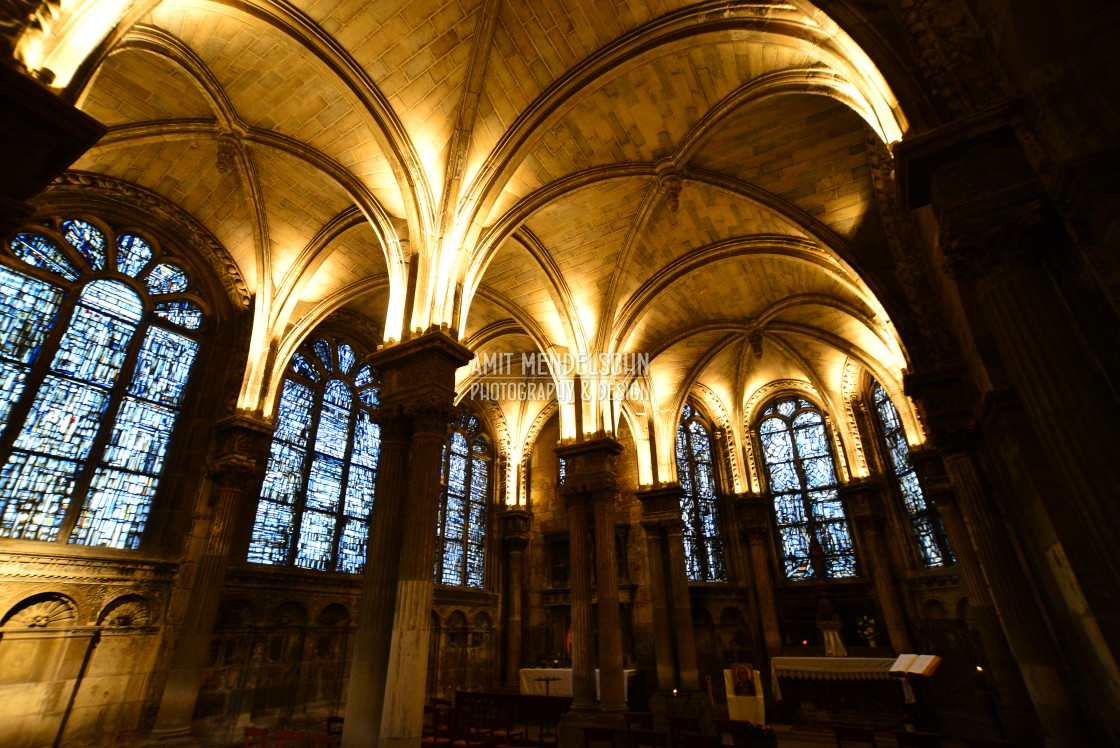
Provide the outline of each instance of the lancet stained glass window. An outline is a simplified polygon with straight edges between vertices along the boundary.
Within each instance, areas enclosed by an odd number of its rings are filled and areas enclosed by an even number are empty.
[[[800,398],[787,398],[774,403],[764,411],[758,430],[763,450],[782,548],[782,562],[785,575],[792,580],[855,577],[855,559],[849,527],[839,495],[837,478],[822,414],[809,402]]]
[[[481,422],[474,416],[465,411],[453,423],[450,439],[444,448],[442,477],[444,485],[444,493],[440,506],[438,533],[439,539],[435,575],[438,584],[482,588],[484,584],[484,558],[486,535],[486,507],[489,488],[490,452],[488,439],[482,432]]]
[[[676,458],[679,479],[684,490],[681,509],[684,526],[683,538],[688,579],[695,581],[727,581],[720,532],[711,441],[708,430],[693,407],[685,404],[678,426],[676,441]]]
[[[929,569],[954,562],[944,530],[935,509],[926,502],[915,472],[909,461],[909,447],[904,434],[898,412],[884,388],[877,381],[872,388],[872,399],[882,427],[887,454],[914,531],[923,565]]]
[[[126,549],[139,547],[201,342],[195,336],[204,324],[204,310],[184,269],[164,261],[154,243],[135,234],[117,234],[91,220],[68,218],[16,233],[0,259],[0,471],[0,537],[61,542]],[[158,267],[174,267],[173,285],[152,283]],[[185,314],[162,314],[160,308],[184,310]]]
[[[365,568],[369,515],[372,508],[381,434],[371,412],[378,406],[376,376],[369,364],[359,363],[351,345],[318,337],[292,356],[282,391],[277,420],[248,555],[249,562],[278,565],[292,565],[315,570],[361,573]]]

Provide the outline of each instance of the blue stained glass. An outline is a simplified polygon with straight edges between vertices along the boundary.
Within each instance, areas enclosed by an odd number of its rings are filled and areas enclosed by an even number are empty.
[[[32,540],[55,541],[74,486],[74,476],[80,465],[74,462],[13,451],[0,473],[0,536]]]
[[[293,372],[309,379],[315,382],[319,381],[320,377],[319,373],[315,366],[302,354],[297,352],[293,357],[291,361],[290,367]]]
[[[127,398],[122,404],[103,458],[103,464],[149,475],[158,475],[161,469],[177,414],[171,409],[131,398]]]
[[[130,394],[172,407],[178,407],[181,403],[188,378],[199,347],[197,342],[171,332],[152,326],[146,335],[129,388]]]
[[[104,236],[98,229],[88,222],[79,220],[69,220],[62,223],[62,227],[65,239],[82,255],[91,268],[99,270],[104,269],[106,265],[106,246]]]
[[[461,541],[463,537],[464,515],[464,502],[462,497],[451,494],[448,494],[446,502],[446,514],[444,532],[444,539],[450,541],[450,540]]]
[[[472,476],[470,490],[470,494],[471,500],[480,503],[484,503],[486,493],[488,486],[488,461],[481,457],[476,456],[472,458]]]
[[[443,554],[443,563],[441,583],[450,586],[458,586],[463,584],[463,549],[461,543],[448,541],[444,543]]]
[[[350,467],[348,479],[344,511],[346,515],[364,520],[369,516],[374,499],[375,481],[375,471],[356,465]]]
[[[62,299],[62,291],[49,283],[14,272],[0,264],[0,357],[24,364],[29,364],[33,362],[56,314]]]
[[[153,254],[151,247],[145,240],[134,235],[121,235],[117,241],[117,271],[132,277],[137,277],[152,258]]]
[[[882,425],[888,456],[913,528],[923,562],[926,567],[935,567],[953,561],[951,552],[935,512],[926,502],[916,475],[909,461],[909,446],[905,438],[898,413],[890,398],[880,384],[875,383],[872,392],[872,397]]]
[[[135,325],[98,312],[80,304],[76,309],[71,323],[61,341],[51,366],[54,372],[108,387],[114,384],[126,357],[128,345],[135,331]]]
[[[149,514],[151,502],[155,495],[157,479],[153,476],[136,474],[102,467],[95,473],[80,520],[74,530],[73,541],[84,545],[130,549],[137,548]]]
[[[44,237],[32,234],[21,233],[15,236],[10,245],[13,253],[27,264],[47,270],[71,281],[77,280],[81,275],[69,258],[56,246]]]
[[[105,406],[108,400],[108,391],[51,375],[46,377],[43,385],[40,389],[21,433],[15,444],[16,449],[43,453],[74,460],[85,460],[88,456]]]
[[[174,301],[165,301],[155,304],[154,313],[172,323],[191,330],[198,329],[202,323],[203,315],[202,309],[195,302],[187,300],[178,300]]]
[[[353,519],[347,519],[344,523],[338,549],[338,560],[336,570],[349,573],[361,573],[365,570],[366,558],[366,550],[368,543],[368,526],[365,521]]]
[[[359,465],[376,470],[378,461],[380,445],[380,435],[379,426],[371,421],[368,414],[364,411],[360,411],[355,425],[354,445],[352,451],[352,459],[355,465]]]
[[[12,406],[23,392],[29,364],[34,361],[57,313],[62,297],[61,290],[43,281],[22,275],[0,265],[0,430],[5,425]]]
[[[160,263],[151,269],[146,280],[146,286],[151,294],[165,294],[178,293],[186,290],[189,284],[188,278],[185,272],[177,266],[169,263]]]
[[[373,387],[369,387],[358,392],[358,395],[361,402],[364,405],[371,408],[379,408],[379,393],[377,388]]]
[[[312,341],[310,355],[304,350],[293,355],[288,370],[317,383],[313,388],[286,378],[262,498],[274,498],[285,505],[282,509],[264,501],[260,502],[248,560],[273,564],[291,563],[306,568],[354,573],[364,570],[369,514],[373,504],[380,439],[378,428],[367,410],[354,400],[352,382],[336,377],[320,384],[323,369],[334,372],[335,350],[331,342],[321,338]],[[353,370],[357,355],[349,348],[338,353],[339,360],[348,361],[343,375]],[[313,431],[315,436],[312,456],[285,443],[305,448]],[[356,374],[366,376],[367,385],[373,381],[374,373],[366,364]]]
[[[324,402],[320,411],[315,446],[316,451],[342,460],[347,456],[348,440],[350,429],[350,412],[346,409],[334,404]]]
[[[312,410],[314,406],[314,393],[310,388],[291,380],[286,380],[282,394],[274,438],[302,447],[306,446],[312,418]]]
[[[306,500],[308,507],[325,511],[332,511],[336,508],[342,492],[343,461],[317,456],[313,459],[309,475]]]
[[[248,562],[271,564],[281,564],[286,562],[290,543],[294,516],[293,508],[289,505],[266,500],[262,498],[258,505],[252,540],[247,557]]]
[[[347,374],[355,362],[355,354],[353,348],[349,345],[344,343],[339,346],[338,351],[339,369],[341,374]]]
[[[790,580],[812,579],[821,576],[832,578],[855,576],[855,559],[843,504],[838,495],[836,474],[822,415],[803,399],[785,399],[767,409],[767,417],[759,424],[759,435],[763,445],[769,485],[782,541],[783,569]],[[816,562],[812,553],[814,539],[819,551]]]
[[[360,368],[354,379],[355,386],[361,388],[373,382],[374,378],[374,373],[372,367],[368,364],[363,364]]]
[[[681,504],[681,514],[684,525],[682,536],[686,561],[686,572],[689,579],[695,581],[726,581],[716,501],[715,475],[713,471],[711,441],[707,428],[698,420],[695,410],[687,405],[682,411],[682,419],[678,425],[675,451],[679,478],[684,492]]]
[[[333,553],[332,549],[336,521],[334,515],[310,510],[303,513],[295,563],[299,567],[321,570],[326,570],[330,568]]]
[[[447,483],[449,493],[459,496],[464,495],[466,488],[466,459],[461,455],[452,451],[448,464]]]
[[[300,490],[303,469],[306,453],[302,450],[275,440],[271,447],[269,460],[261,493],[263,498],[288,504],[292,504]]]
[[[324,339],[315,339],[313,345],[313,349],[319,360],[328,373],[334,373],[332,350],[331,345]]]

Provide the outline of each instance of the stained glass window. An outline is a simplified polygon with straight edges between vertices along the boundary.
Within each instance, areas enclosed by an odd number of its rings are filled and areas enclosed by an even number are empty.
[[[678,426],[676,441],[676,456],[679,479],[684,490],[681,509],[684,526],[683,538],[688,579],[695,581],[723,581],[727,580],[720,534],[712,446],[708,430],[691,405],[685,405]]]
[[[277,421],[247,560],[257,563],[296,566],[317,570],[361,573],[365,567],[369,516],[372,506],[381,435],[371,413],[377,402],[375,373],[367,363],[354,370],[356,355],[351,345],[318,337],[292,356],[281,395]]]
[[[488,441],[477,418],[465,411],[454,422],[448,443],[444,447],[442,476],[444,485],[444,493],[440,506],[438,533],[439,537],[435,575],[438,584],[479,588],[484,587],[484,557],[486,534],[486,508],[489,491],[490,452]]]
[[[881,424],[888,459],[912,525],[923,565],[928,568],[941,566],[954,561],[943,527],[935,509],[926,502],[914,470],[909,461],[909,449],[897,410],[884,388],[876,382],[872,389],[872,399]]]
[[[783,571],[790,580],[856,577],[855,559],[849,526],[838,491],[839,486],[822,414],[808,401],[798,398],[787,398],[774,403],[764,411],[758,429],[781,542]]]
[[[159,252],[149,241],[128,233],[114,238],[108,229],[82,219],[68,218],[16,234],[0,258],[0,479],[0,537],[61,542],[125,549],[138,548],[157,492],[187,385],[201,345],[195,335],[205,322],[201,305],[194,299],[188,274],[179,268],[178,284],[160,301],[191,312],[190,316],[161,314],[149,295],[153,277],[144,270]]]

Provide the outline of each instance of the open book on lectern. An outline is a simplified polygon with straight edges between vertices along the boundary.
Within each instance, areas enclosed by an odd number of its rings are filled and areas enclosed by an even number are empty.
[[[939,666],[942,660],[940,656],[932,655],[900,654],[890,668],[890,675],[902,677],[910,676],[931,677]]]

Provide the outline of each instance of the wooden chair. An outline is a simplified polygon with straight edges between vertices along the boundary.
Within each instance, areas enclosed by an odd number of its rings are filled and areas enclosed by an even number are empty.
[[[732,745],[743,746],[749,745],[751,723],[745,720],[715,719],[714,723],[716,731],[722,737],[726,735],[730,736]]]
[[[489,721],[489,734],[493,745],[508,745],[519,744],[524,740],[526,733],[526,726],[517,722],[517,706],[516,697],[495,696],[491,703]]]
[[[344,717],[340,716],[328,716],[326,719],[326,734],[331,735],[341,736],[343,731],[344,723]]]
[[[306,734],[288,730],[277,730],[275,736],[275,748],[304,748]]]
[[[898,744],[899,748],[942,748],[942,740],[941,735],[934,733],[903,731],[894,731],[894,736]]]
[[[967,739],[966,737],[965,742],[969,748],[1018,748],[1019,744],[1017,742],[998,739],[989,739],[977,738]]]
[[[721,748],[722,744],[722,735],[716,735],[687,733],[682,736],[683,740],[683,748]]]
[[[668,748],[669,744],[669,734],[666,732],[647,729],[634,728],[628,730],[631,748]]]
[[[307,748],[340,748],[340,743],[339,736],[330,734],[316,733],[306,733]]]
[[[694,717],[676,717],[668,716],[669,731],[674,748],[679,748],[682,744],[682,737],[685,732],[701,733],[701,722],[700,718]]]
[[[244,729],[244,739],[243,748],[269,748],[269,731],[265,728],[250,727],[246,726]]]
[[[433,704],[424,706],[425,723],[422,731],[421,744],[429,748],[440,748],[450,745],[452,741],[451,720],[451,710],[442,704]]]
[[[648,731],[653,729],[653,714],[650,712],[624,712],[624,718],[625,724],[628,731],[634,728]]]
[[[614,747],[616,732],[615,728],[582,727],[584,748],[591,748],[591,743],[604,743],[611,748]]]
[[[845,743],[855,743],[867,745],[876,746],[875,736],[875,732],[873,728],[834,725],[833,728],[836,740],[837,748],[843,748]]]

